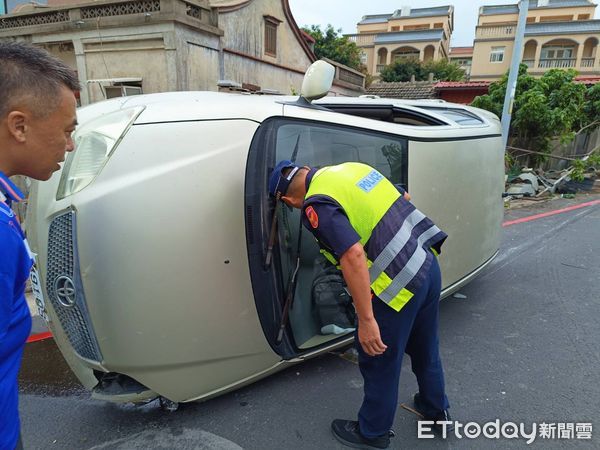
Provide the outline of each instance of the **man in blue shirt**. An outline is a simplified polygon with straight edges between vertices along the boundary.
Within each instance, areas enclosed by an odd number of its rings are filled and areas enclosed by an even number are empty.
[[[76,73],[62,62],[41,49],[21,43],[0,44],[0,151],[0,450],[12,450],[23,447],[20,441],[20,423],[18,413],[18,395],[17,377],[25,342],[30,332],[31,319],[24,294],[25,286],[33,258],[16,217],[10,207],[12,203],[22,200],[23,195],[8,177],[15,175],[23,175],[39,180],[47,180],[59,168],[66,152],[75,150],[71,135],[76,126],[76,100],[74,92],[80,89]]]

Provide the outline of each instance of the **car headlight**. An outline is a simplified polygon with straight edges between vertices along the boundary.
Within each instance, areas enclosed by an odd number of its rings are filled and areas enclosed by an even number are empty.
[[[139,114],[143,111],[144,107],[140,106],[121,110],[103,115],[88,122],[77,128],[73,135],[73,139],[75,146],[75,151],[70,153],[66,159],[57,193],[57,200],[61,199],[80,191],[92,182],[100,172],[119,143]]]

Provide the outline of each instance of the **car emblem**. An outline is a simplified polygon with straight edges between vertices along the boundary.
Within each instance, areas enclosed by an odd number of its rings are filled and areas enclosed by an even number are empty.
[[[75,305],[76,297],[76,291],[74,283],[70,277],[66,276],[59,276],[55,281],[54,285],[56,297],[61,305],[65,307],[72,307]]]

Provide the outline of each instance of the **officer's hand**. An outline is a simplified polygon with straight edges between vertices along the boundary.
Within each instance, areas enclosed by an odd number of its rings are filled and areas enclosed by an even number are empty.
[[[381,354],[385,351],[387,347],[381,339],[379,327],[375,319],[371,319],[369,320],[360,320],[358,328],[358,339],[364,351],[370,356],[376,356]]]
[[[411,197],[409,193],[407,192],[405,192],[404,195],[404,199],[407,199],[405,200],[410,201],[411,199]]]

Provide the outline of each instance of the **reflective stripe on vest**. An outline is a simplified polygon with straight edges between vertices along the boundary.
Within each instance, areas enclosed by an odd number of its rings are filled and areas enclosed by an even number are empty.
[[[427,259],[427,253],[422,246],[439,233],[444,234],[426,216],[402,199],[398,191],[390,182],[369,166],[358,163],[345,163],[337,166],[327,167],[317,172],[311,181],[305,200],[310,202],[310,197],[317,195],[325,195],[338,202],[349,218],[351,224],[359,235],[363,246],[371,239],[375,228],[380,223],[387,229],[392,229],[401,223],[400,228],[394,236],[385,237],[385,231],[381,234],[377,234],[377,242],[369,244],[370,251],[365,248],[372,292],[397,312],[415,295],[406,288],[419,273]],[[388,273],[396,274],[392,280],[385,271],[398,256],[400,258]],[[331,262],[337,265],[336,259],[328,251],[321,251]],[[408,260],[400,269],[397,264],[403,260]],[[417,235],[412,235],[418,225]],[[392,225],[388,227],[385,221]]]
[[[434,225],[425,232],[419,236],[417,240],[418,244],[413,254],[405,266],[392,281],[390,285],[382,292],[378,295],[385,303],[390,303],[413,278],[419,271],[425,262],[427,254],[422,245],[441,231],[437,226]]]
[[[380,275],[389,265],[407,243],[410,238],[413,228],[426,217],[425,215],[415,209],[405,220],[400,229],[397,233],[376,258],[369,270],[370,278],[371,282],[375,281]]]

